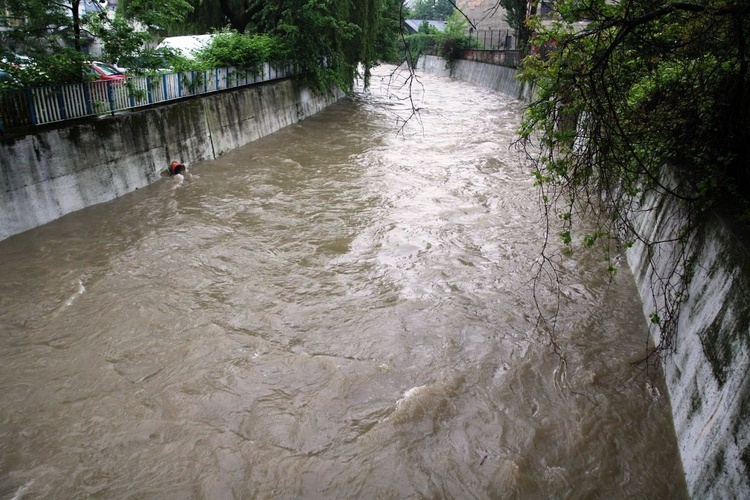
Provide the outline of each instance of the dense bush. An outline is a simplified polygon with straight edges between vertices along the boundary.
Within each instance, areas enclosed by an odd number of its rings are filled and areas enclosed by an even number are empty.
[[[260,67],[263,62],[272,62],[282,59],[285,54],[285,48],[279,40],[271,36],[263,34],[241,34],[233,30],[225,30],[215,35],[208,46],[201,50],[196,55],[197,66],[201,68],[230,67],[256,72],[260,72]]]

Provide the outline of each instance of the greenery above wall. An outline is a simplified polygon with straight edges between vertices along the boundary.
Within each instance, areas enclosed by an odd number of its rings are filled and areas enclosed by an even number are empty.
[[[479,43],[467,34],[469,26],[462,13],[457,10],[446,20],[445,28],[442,32],[425,22],[419,28],[418,32],[403,38],[400,56],[409,62],[410,67],[414,68],[421,54],[434,54],[444,57],[448,62],[448,66],[452,65],[454,60],[460,58],[464,50],[478,47]]]
[[[220,0],[121,0],[116,16],[106,10],[80,15],[82,0],[64,0],[57,2],[42,0],[0,0],[0,5],[17,20],[11,29],[0,32],[0,68],[13,73],[13,85],[36,85],[75,82],[90,78],[87,69],[89,59],[84,42],[96,36],[103,44],[102,58],[108,61],[148,61],[146,70],[158,65],[162,54],[156,55],[145,43],[168,35],[220,33],[196,62],[169,58],[180,70],[192,65],[236,63],[242,67],[256,66],[259,58],[270,57],[303,68],[309,85],[318,90],[329,89],[333,84],[349,92],[361,64],[366,79],[371,68],[380,58],[393,58],[400,31],[399,12],[402,3],[398,0],[361,0],[355,5],[349,0],[280,0],[276,2]]]
[[[533,164],[548,221],[559,220],[561,241],[567,245],[601,246],[612,271],[610,243],[619,236],[626,246],[639,239],[653,253],[660,243],[635,230],[633,222],[646,195],[678,199],[679,211],[663,217],[680,217],[683,229],[673,238],[681,244],[672,275],[654,277],[654,293],[665,297],[664,306],[651,313],[651,321],[661,329],[662,341],[655,353],[671,353],[674,327],[692,275],[691,245],[707,210],[719,210],[746,225],[750,219],[750,81],[748,71],[750,59],[750,4],[740,0],[696,0],[690,3],[649,0],[628,0],[620,2],[561,0],[554,4],[553,21],[531,21],[535,33],[533,55],[524,60],[522,70],[523,78],[536,84],[536,100],[529,106],[521,132],[522,143]],[[581,214],[597,220],[595,228],[581,229]],[[553,265],[550,247],[545,247],[543,265]]]

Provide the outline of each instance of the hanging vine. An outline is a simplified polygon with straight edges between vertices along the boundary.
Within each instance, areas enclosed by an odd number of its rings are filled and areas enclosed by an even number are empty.
[[[555,4],[554,21],[531,20],[536,54],[525,59],[521,76],[536,85],[536,98],[527,109],[519,142],[533,165],[549,233],[537,268],[537,283],[544,275],[559,285],[556,251],[549,238],[555,231],[568,251],[577,245],[602,247],[609,272],[617,270],[612,261],[614,240],[626,247],[642,244],[648,260],[666,262],[666,273],[653,272],[649,278],[656,306],[649,316],[661,339],[649,354],[651,360],[673,353],[677,321],[693,275],[696,239],[708,212],[719,211],[746,225],[750,219],[750,145],[750,103],[748,73],[750,6],[740,0],[704,0],[691,3],[633,0],[615,3],[562,0]],[[664,209],[661,200],[675,200],[672,211],[660,214],[662,224],[676,220],[679,231],[665,237],[654,237],[640,229],[639,220],[644,210]],[[553,314],[546,321],[552,345],[559,352]]]

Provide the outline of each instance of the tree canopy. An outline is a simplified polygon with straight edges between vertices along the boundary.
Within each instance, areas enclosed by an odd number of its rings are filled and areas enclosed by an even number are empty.
[[[454,4],[447,0],[415,0],[411,7],[411,16],[417,19],[438,20],[446,20],[452,15],[455,9]]]
[[[272,56],[305,69],[309,84],[318,89],[328,88],[333,84],[350,91],[359,64],[363,65],[367,77],[370,68],[379,58],[392,57],[401,27],[399,22],[400,0],[361,0],[355,5],[349,0],[174,0],[120,0],[116,17],[102,11],[81,15],[81,0],[0,0],[0,5],[21,21],[11,30],[0,32],[2,43],[0,50],[7,66],[13,67],[15,54],[30,56],[46,69],[43,77],[49,82],[79,81],[85,74],[83,69],[88,58],[83,43],[87,37],[95,37],[103,42],[105,58],[114,61],[123,56],[131,60],[137,59],[139,53],[147,52],[144,43],[156,35],[200,34],[221,31],[227,35],[215,39],[217,52],[216,61],[226,60],[226,43],[242,51],[244,57],[253,59],[273,44]],[[252,38],[259,35],[269,36],[262,43]],[[214,56],[208,55],[204,62]]]
[[[513,28],[516,32],[518,37],[518,47],[524,50],[526,49],[532,32],[526,23],[528,5],[526,0],[499,0],[496,5],[505,9],[505,13],[504,17],[509,26]]]

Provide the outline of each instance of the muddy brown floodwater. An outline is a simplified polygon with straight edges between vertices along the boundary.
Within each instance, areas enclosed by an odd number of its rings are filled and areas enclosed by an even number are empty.
[[[415,95],[422,112],[398,135],[399,118],[408,115],[407,103],[394,97],[385,66],[377,70],[371,87],[300,123],[209,162],[189,164],[191,175],[181,182],[168,178],[111,202],[87,208],[0,243],[0,496],[7,498],[678,498],[687,496],[663,382],[632,363],[644,354],[646,324],[631,274],[623,264],[611,284],[598,255],[576,252],[563,261],[559,338],[567,362],[562,365],[538,327],[530,280],[544,233],[532,177],[511,145],[523,105],[469,84],[422,75]]]

